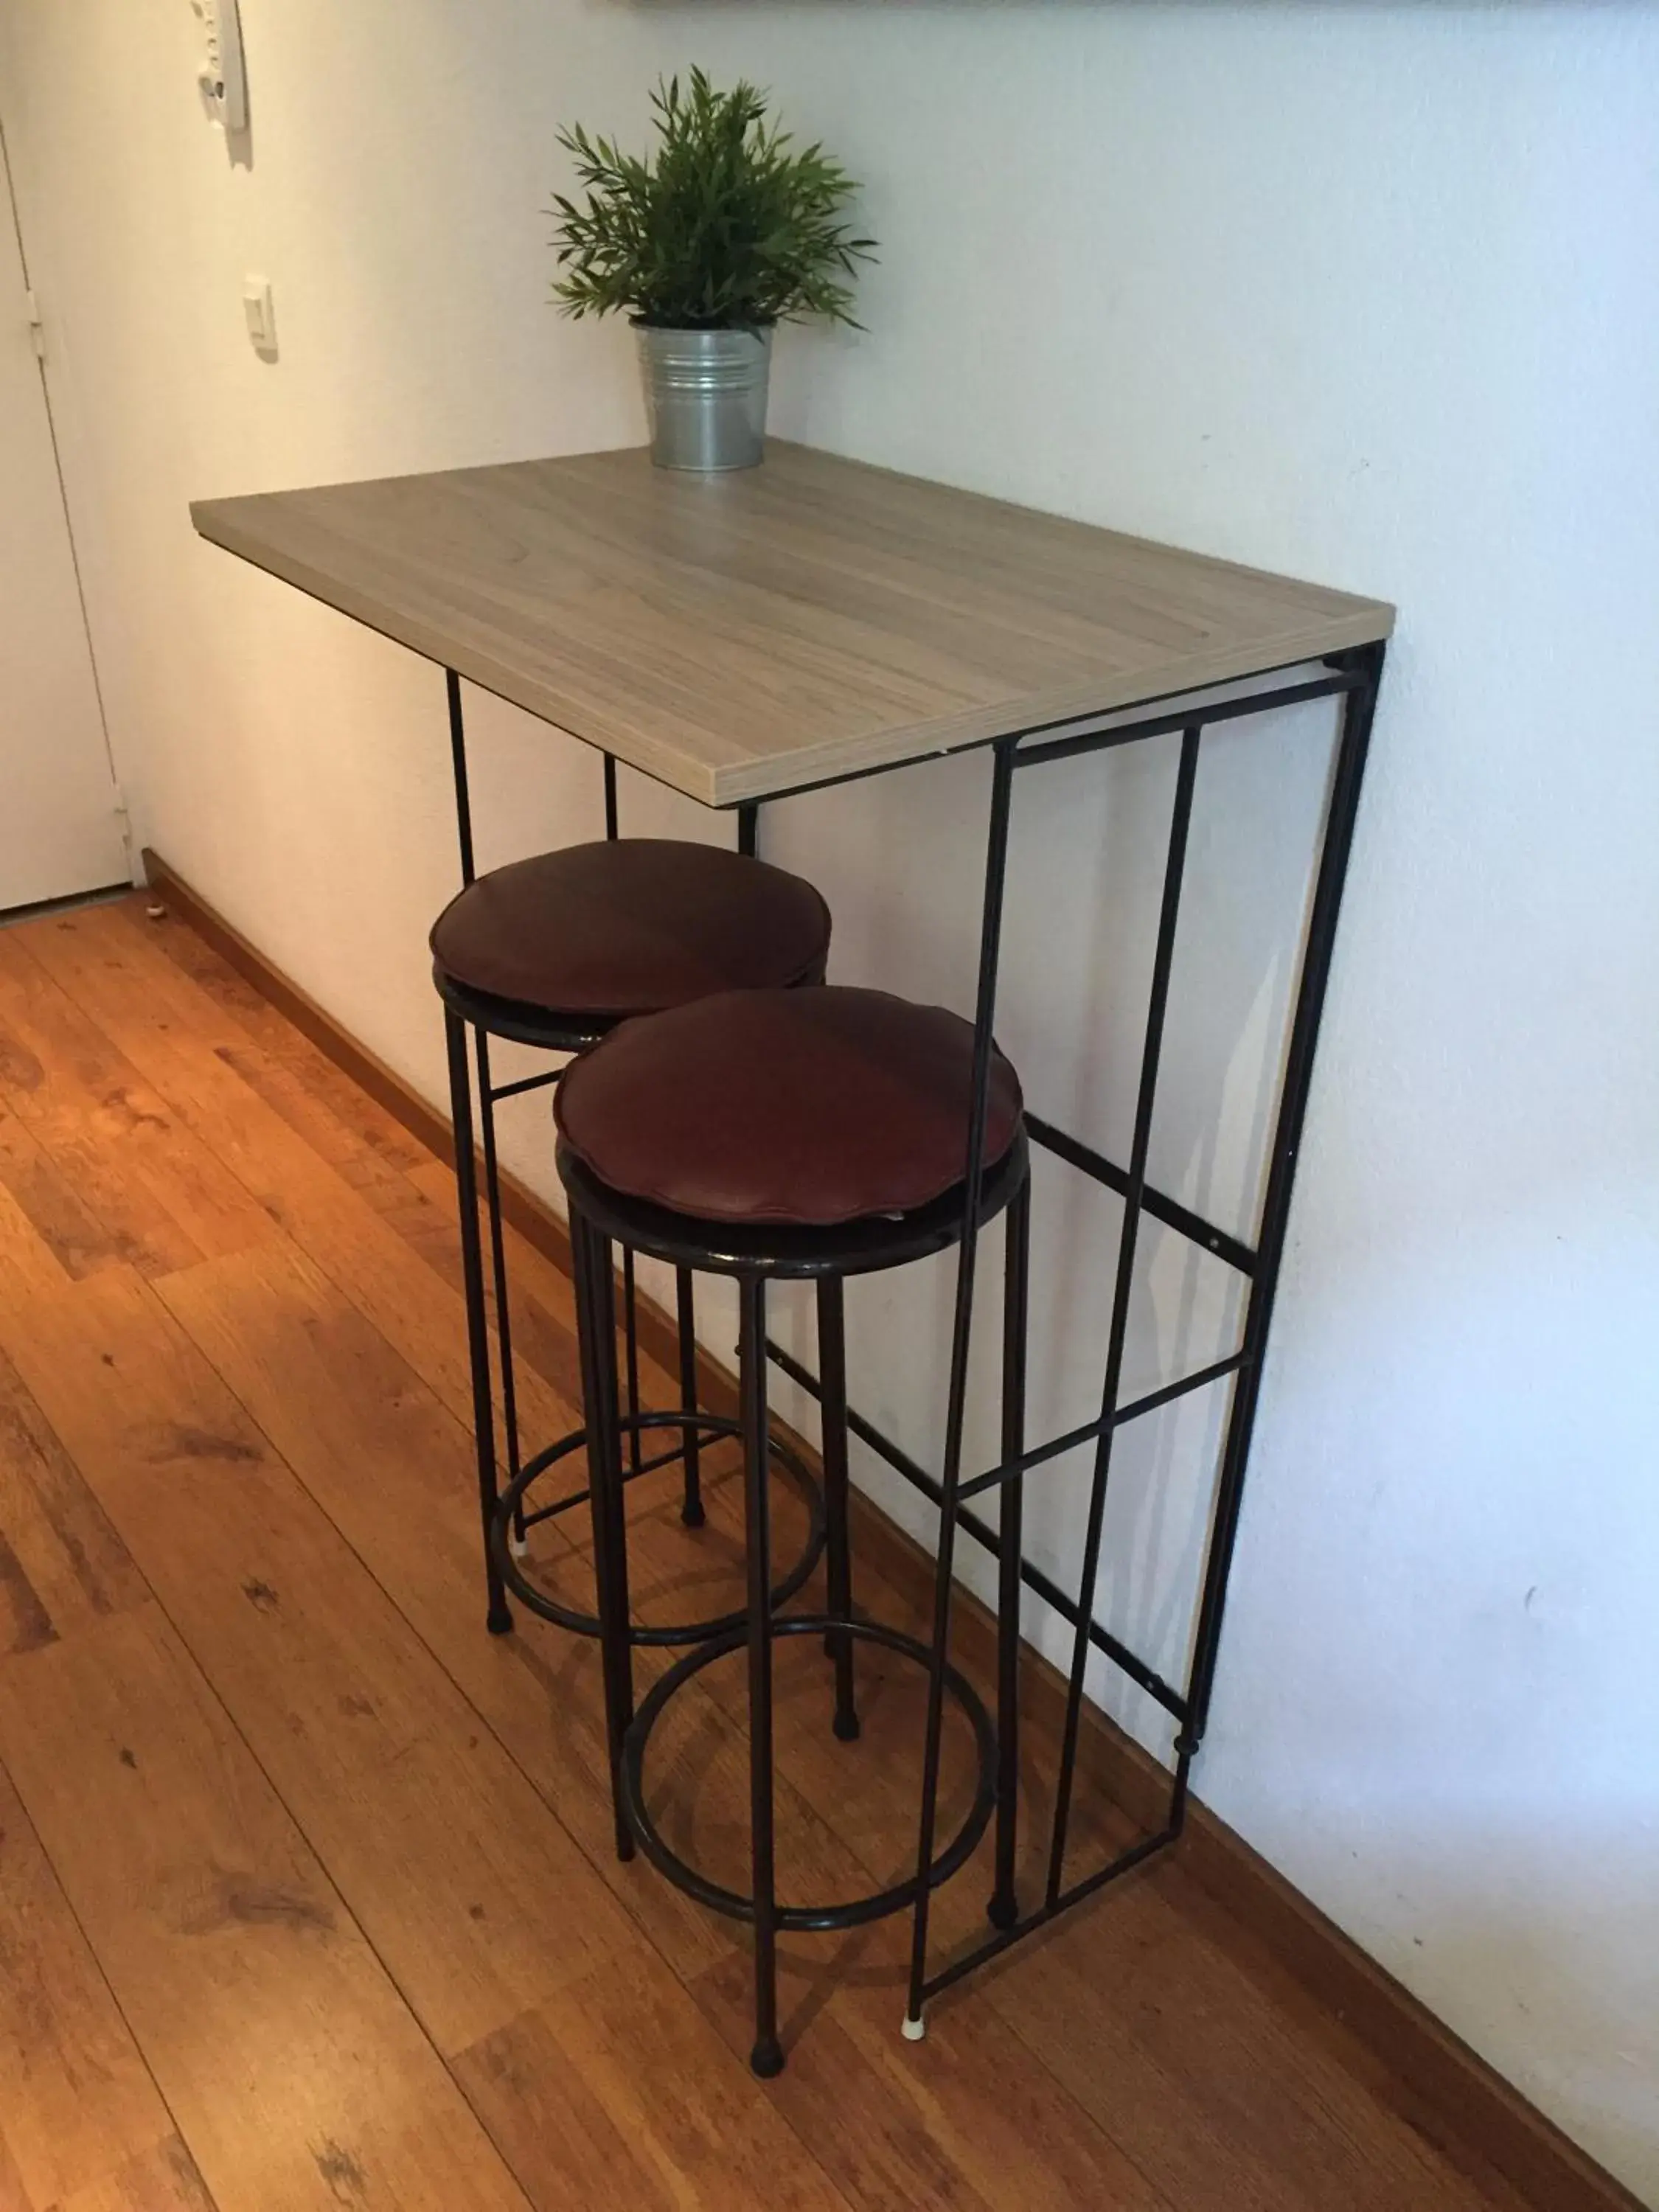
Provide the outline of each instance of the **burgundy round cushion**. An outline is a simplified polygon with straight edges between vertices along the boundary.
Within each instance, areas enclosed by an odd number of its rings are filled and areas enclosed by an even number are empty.
[[[467,988],[552,1012],[611,1018],[658,1010],[732,989],[817,982],[827,960],[831,918],[821,896],[810,883],[757,860],[690,841],[618,838],[544,854],[490,871],[459,893],[438,918],[429,939],[435,961],[449,977]]]
[[[565,1073],[556,1097],[555,1115],[564,1140],[604,1183],[698,1219],[823,1224],[914,1210],[940,1196],[964,1177],[969,1112],[974,1029],[955,1013],[868,989],[828,986],[816,990],[733,992],[624,1024]],[[999,1052],[993,1056],[986,1163],[1000,1160],[1018,1133],[1023,1101],[1014,1069]]]

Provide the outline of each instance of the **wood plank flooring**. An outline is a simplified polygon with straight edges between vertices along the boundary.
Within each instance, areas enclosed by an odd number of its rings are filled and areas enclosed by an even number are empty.
[[[505,1640],[483,1633],[452,1178],[186,929],[130,901],[0,928],[0,2212],[1518,2212],[1520,2199],[1411,2128],[1370,2057],[1223,1931],[1175,1863],[1136,1879],[935,2009],[924,2045],[900,2040],[903,1925],[785,1945],[786,2074],[764,2087],[749,2075],[748,1966],[740,1933],[611,1852],[596,1655],[531,1620]],[[781,1864],[787,1891],[844,1892],[894,1875],[908,1853],[920,1686],[900,1663],[860,1656],[864,1740],[849,1748],[829,1737],[821,1661],[799,1641],[780,1654]],[[740,1669],[712,1668],[681,1703],[652,1774],[686,1846],[741,1887],[746,1781]],[[680,1529],[667,1473],[635,1501],[632,1557],[642,1611],[739,1602],[742,1548],[732,1465],[714,1455],[708,1531]],[[568,1282],[514,1240],[526,1434],[570,1427],[575,1362]],[[592,1579],[575,1516],[538,1531],[536,1571],[573,1597]],[[860,1597],[886,1618],[914,1620],[925,1592],[860,1560]],[[981,1860],[941,1901],[942,1932],[971,1930],[988,1886]],[[799,1526],[781,1500],[780,1549]]]

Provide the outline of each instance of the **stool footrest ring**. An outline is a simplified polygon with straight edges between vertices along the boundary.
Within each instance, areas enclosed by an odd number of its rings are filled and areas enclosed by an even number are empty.
[[[532,1485],[553,1465],[586,1446],[588,1431],[583,1426],[538,1453],[500,1495],[491,1533],[491,1551],[504,1584],[526,1610],[571,1632],[596,1639],[601,1632],[598,1615],[562,1604],[530,1580],[512,1542],[515,1518]],[[787,1602],[805,1585],[823,1555],[826,1541],[826,1516],[822,1488],[798,1455],[775,1437],[769,1439],[771,1456],[795,1484],[807,1506],[808,1527],[805,1545],[793,1567],[775,1585],[770,1596],[774,1607]],[[743,1607],[708,1620],[682,1624],[630,1624],[629,1641],[637,1647],[702,1646],[706,1639],[746,1633],[747,1610]],[[667,1411],[620,1417],[617,1425],[621,1435],[664,1428],[696,1431],[701,1440],[742,1437],[739,1420],[701,1411]],[[623,1473],[623,1482],[678,1458],[677,1452]],[[526,1527],[547,1516],[526,1513]]]
[[[668,1846],[646,1807],[643,1763],[650,1733],[675,1693],[709,1663],[747,1647],[747,1630],[733,1629],[690,1652],[663,1675],[647,1695],[624,1738],[619,1780],[625,1817],[644,1856],[673,1885],[708,1908],[739,1921],[753,1922],[754,1900],[714,1881]],[[995,1730],[985,1706],[972,1686],[954,1667],[945,1666],[945,1686],[974,1729],[979,1778],[974,1800],[956,1836],[937,1854],[927,1871],[927,1887],[934,1889],[961,1869],[983,1837],[994,1806],[997,1750]],[[869,1895],[830,1905],[777,1905],[774,1922],[778,1931],[811,1932],[852,1929],[903,1910],[913,1905],[921,1886],[914,1874],[908,1880]],[[927,1643],[879,1623],[815,1613],[773,1620],[772,1636],[823,1636],[831,1632],[883,1646],[931,1669],[933,1654]]]

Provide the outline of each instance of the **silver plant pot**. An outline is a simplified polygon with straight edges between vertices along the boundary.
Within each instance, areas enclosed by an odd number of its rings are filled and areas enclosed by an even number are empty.
[[[768,395],[771,334],[770,330],[664,328],[635,324],[651,437],[652,460],[659,467],[714,473],[756,466],[762,460]]]

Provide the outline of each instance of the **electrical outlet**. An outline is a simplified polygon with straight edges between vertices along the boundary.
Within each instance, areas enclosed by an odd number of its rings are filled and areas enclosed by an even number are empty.
[[[247,125],[246,73],[237,0],[190,0],[201,27],[202,59],[198,80],[210,118],[222,125],[228,135],[243,131]]]

